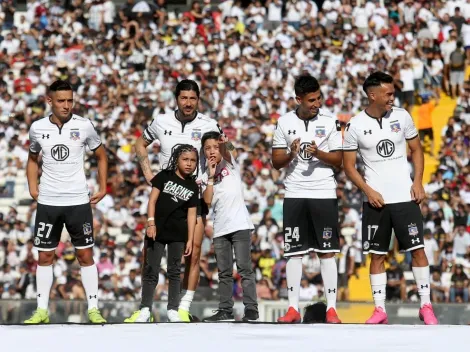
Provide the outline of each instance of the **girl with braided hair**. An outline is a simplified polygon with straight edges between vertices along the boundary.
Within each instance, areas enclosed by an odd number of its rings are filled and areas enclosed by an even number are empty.
[[[180,271],[182,255],[187,256],[191,254],[196,223],[196,208],[199,202],[198,194],[199,190],[196,180],[198,160],[198,152],[193,146],[185,144],[175,146],[169,161],[167,168],[159,173],[151,180],[152,188],[148,205],[148,222],[145,241],[146,251],[143,273],[142,299],[140,309],[124,321],[129,323],[138,322],[153,322],[153,316],[151,311],[155,289],[158,283],[161,260],[167,246],[167,272],[169,283],[168,304],[167,308],[168,320],[173,322],[179,321],[178,310],[180,287]]]

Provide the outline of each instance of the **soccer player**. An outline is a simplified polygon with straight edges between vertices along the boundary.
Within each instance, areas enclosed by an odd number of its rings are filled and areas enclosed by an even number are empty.
[[[37,286],[37,309],[32,316],[23,323],[31,324],[49,323],[48,308],[49,295],[53,280],[53,262],[56,249],[59,243],[64,224],[76,249],[77,258],[81,267],[81,275],[88,302],[88,316],[91,323],[106,323],[98,308],[98,273],[93,258],[94,235],[93,230],[93,219],[91,205],[99,202],[106,194],[107,169],[108,163],[105,149],[102,145],[100,138],[90,120],[71,113],[74,101],[72,88],[68,82],[58,80],[49,87],[47,101],[51,108],[51,114],[34,122],[29,130],[30,147],[27,165],[27,177],[31,196],[38,201],[34,235],[34,246],[39,250],[39,261],[36,274]],[[84,157],[87,146],[93,152],[98,161],[99,183],[99,191],[90,198],[84,171]],[[38,185],[39,154],[42,150],[42,175]]]
[[[424,164],[423,152],[416,128],[411,117],[407,111],[393,106],[394,94],[393,77],[382,72],[374,72],[366,79],[362,87],[368,97],[369,103],[367,108],[351,119],[346,128],[344,142],[344,168],[347,176],[364,194],[362,229],[363,252],[371,254],[370,278],[375,307],[373,314],[365,323],[372,324],[387,324],[387,316],[385,306],[387,277],[385,272],[384,261],[389,248],[393,228],[401,249],[411,252],[413,273],[417,284],[421,302],[419,317],[428,325],[438,324],[430,300],[430,271],[424,249],[422,216],[419,205],[425,195],[422,183]],[[414,181],[411,180],[407,161],[407,143],[410,149],[415,173]],[[359,151],[364,161],[364,179],[356,168],[356,156]]]
[[[162,168],[166,168],[172,152],[177,145],[190,143],[199,151],[201,147],[201,139],[204,133],[211,131],[220,131],[216,121],[202,114],[197,111],[200,92],[197,83],[191,80],[182,80],[176,85],[175,94],[178,110],[167,114],[159,114],[145,130],[143,134],[136,142],[136,154],[146,180],[150,183],[154,176],[148,158],[147,147],[157,139],[160,141],[161,149],[160,163]],[[197,211],[198,216],[191,255],[187,259],[180,304],[179,313],[182,321],[190,322],[189,311],[192,300],[199,281],[201,246],[204,234],[205,218],[208,213],[207,206],[201,198]],[[201,159],[200,159],[199,179],[201,175]]]
[[[143,274],[142,298],[140,309],[123,322],[129,323],[138,322],[150,322],[154,320],[151,311],[155,289],[158,283],[161,260],[167,246],[168,248],[168,267],[167,271],[169,280],[168,301],[167,312],[169,321],[174,322],[180,321],[178,310],[180,287],[181,258],[183,254],[187,257],[191,253],[196,221],[197,206],[199,202],[199,188],[193,175],[197,167],[199,151],[190,145],[185,144],[177,146],[173,153],[166,169],[156,175],[152,180],[152,189],[148,204],[148,223],[146,235],[146,253]]]
[[[202,148],[209,167],[202,178],[203,197],[208,206],[212,204],[214,215],[214,227],[213,240],[219,275],[219,291],[220,297],[219,308],[214,315],[203,320],[208,322],[223,321],[233,321],[233,255],[235,252],[235,259],[238,272],[242,278],[243,296],[243,302],[245,306],[243,321],[257,321],[259,317],[257,300],[255,274],[252,268],[251,253],[251,233],[254,227],[244,201],[242,183],[239,165],[225,145],[226,138],[218,132],[207,132],[202,139]]]
[[[338,215],[338,205],[336,195],[336,185],[333,168],[342,166],[342,137],[339,121],[322,109],[322,95],[318,81],[310,75],[304,75],[297,78],[294,86],[298,108],[280,117],[273,137],[272,158],[273,165],[276,169],[287,168],[286,177],[284,182],[286,190],[283,208],[284,244],[284,254],[288,259],[286,268],[289,308],[286,315],[278,319],[279,322],[290,323],[298,323],[302,319],[299,310],[299,295],[302,272],[302,256],[311,251],[318,252],[321,264],[321,270],[327,302],[327,313],[326,322],[331,323],[341,323],[336,312],[337,278],[338,277],[335,254],[339,252]]]

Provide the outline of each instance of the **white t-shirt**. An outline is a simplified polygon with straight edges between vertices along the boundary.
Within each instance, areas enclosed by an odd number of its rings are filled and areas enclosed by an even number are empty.
[[[42,175],[40,181],[38,203],[46,205],[65,206],[85,204],[89,202],[89,194],[84,169],[84,159],[86,146],[93,151],[101,146],[101,141],[93,125],[89,119],[74,114],[61,128],[52,123],[49,116],[35,121],[31,126],[29,133],[31,153],[38,154],[42,149]]]
[[[352,151],[357,150],[361,155],[364,162],[365,182],[373,189],[381,194],[386,204],[412,201],[410,192],[412,181],[408,169],[406,141],[419,136],[410,114],[404,109],[393,107],[382,119],[381,121],[368,115],[364,110],[352,118],[346,127],[343,147],[344,151]],[[368,200],[364,194],[364,201]]]
[[[254,229],[249,213],[246,207],[243,195],[243,187],[240,172],[240,168],[232,156],[232,164],[223,159],[221,161],[216,168],[214,180],[213,191],[212,207],[214,215],[214,224],[213,222],[214,232],[213,237],[220,237],[241,230]],[[202,190],[205,191],[207,187],[208,177],[208,171],[202,175]]]
[[[427,256],[428,262],[430,266],[434,266],[435,265],[439,263],[435,263],[434,255],[435,251],[438,251],[439,249],[437,242],[434,238],[427,239],[425,238],[424,240],[424,244],[425,248],[424,248],[426,256]]]
[[[286,190],[285,198],[292,198],[336,199],[336,183],[334,177],[333,167],[324,163],[307,152],[306,150],[313,140],[321,151],[326,152],[338,151],[342,150],[342,137],[339,121],[321,108],[318,115],[311,120],[305,121],[298,117],[296,111],[292,111],[280,117],[274,135],[272,149],[285,149],[290,153],[290,147],[292,143],[296,138],[300,138],[300,148],[298,156],[287,166],[286,177],[284,182]]]

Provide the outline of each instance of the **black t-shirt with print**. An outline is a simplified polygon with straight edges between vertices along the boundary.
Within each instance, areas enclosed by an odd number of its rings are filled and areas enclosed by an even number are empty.
[[[175,172],[163,170],[154,177],[151,182],[153,186],[160,190],[160,194],[157,200],[155,214],[155,222],[157,229],[157,233],[156,240],[162,242],[183,242],[187,241],[187,218],[188,208],[196,207],[198,203],[198,187],[194,179],[181,179]]]

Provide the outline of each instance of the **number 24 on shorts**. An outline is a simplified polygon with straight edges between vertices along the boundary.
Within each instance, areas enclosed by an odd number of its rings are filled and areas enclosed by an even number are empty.
[[[285,231],[285,235],[284,242],[287,243],[288,243],[292,242],[293,238],[296,242],[298,242],[300,237],[299,234],[299,227],[294,227],[293,229],[290,227],[286,227]]]

